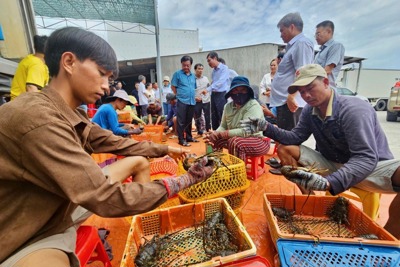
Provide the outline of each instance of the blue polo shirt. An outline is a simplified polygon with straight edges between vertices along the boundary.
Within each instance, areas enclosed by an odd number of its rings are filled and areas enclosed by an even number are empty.
[[[178,100],[184,104],[189,105],[194,105],[196,104],[195,100],[195,96],[196,82],[195,75],[192,73],[186,74],[183,70],[179,70],[174,73],[172,78],[171,85],[176,87],[176,96]]]

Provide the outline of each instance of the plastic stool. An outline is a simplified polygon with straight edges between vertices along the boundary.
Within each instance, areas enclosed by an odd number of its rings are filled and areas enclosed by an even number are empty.
[[[88,108],[88,109],[87,113],[89,118],[93,118],[97,111],[95,104],[87,104]]]
[[[80,226],[77,231],[77,236],[76,249],[75,251],[80,261],[80,266],[82,267],[87,266],[88,262],[98,261],[102,262],[105,267],[110,267],[112,266],[110,262],[101,240],[98,234],[97,228],[90,226]]]
[[[357,188],[353,187],[340,194],[338,194],[342,196],[362,203],[362,208],[364,213],[368,215],[372,220],[376,220],[378,216],[378,213],[380,204],[380,200],[381,194],[367,191]],[[352,195],[354,194],[349,194],[348,191],[349,191],[353,193],[358,196],[356,196]]]
[[[273,155],[277,154],[278,144],[276,143],[275,142],[274,147]]]
[[[260,155],[262,156],[246,157],[246,167],[249,163],[250,165],[250,169],[248,169],[246,168],[248,178],[252,179],[253,180],[257,180],[259,175],[263,174],[265,171],[264,167],[265,165],[264,159],[264,155]],[[261,168],[261,169],[259,168],[260,166]]]
[[[381,195],[380,193],[376,193],[363,190],[358,188],[353,187],[349,189],[349,191],[355,194],[359,197],[358,202],[359,200],[362,204],[363,208],[363,212],[367,214],[372,220],[376,220],[378,216],[378,214],[380,203],[380,199]]]

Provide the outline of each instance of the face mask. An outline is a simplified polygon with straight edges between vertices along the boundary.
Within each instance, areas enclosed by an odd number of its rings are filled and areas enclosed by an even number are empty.
[[[250,98],[249,94],[247,93],[245,94],[231,94],[230,96],[235,104],[238,105],[242,106],[248,102]]]

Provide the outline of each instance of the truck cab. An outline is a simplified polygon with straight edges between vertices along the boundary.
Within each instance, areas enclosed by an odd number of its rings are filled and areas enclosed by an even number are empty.
[[[10,96],[10,91],[12,79],[18,65],[16,62],[2,58],[0,56],[0,105],[1,105],[8,101]]]
[[[389,121],[397,121],[397,118],[400,117],[400,81],[396,83],[394,87],[391,88],[391,90],[387,108],[387,113],[386,120]]]

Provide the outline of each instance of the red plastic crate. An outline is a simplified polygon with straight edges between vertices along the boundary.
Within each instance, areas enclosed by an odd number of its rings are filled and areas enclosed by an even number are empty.
[[[221,267],[243,267],[273,267],[269,262],[268,260],[264,258],[259,256],[254,256],[256,257],[247,258],[239,260],[229,263],[221,265]]]

